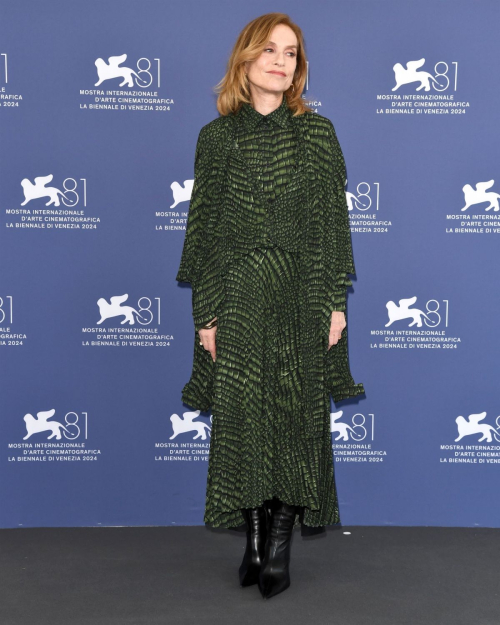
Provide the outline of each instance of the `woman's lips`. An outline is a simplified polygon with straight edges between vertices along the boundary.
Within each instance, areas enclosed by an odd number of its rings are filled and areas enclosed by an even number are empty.
[[[282,77],[286,77],[284,76],[286,75],[280,72],[271,71],[267,73],[271,73]]]

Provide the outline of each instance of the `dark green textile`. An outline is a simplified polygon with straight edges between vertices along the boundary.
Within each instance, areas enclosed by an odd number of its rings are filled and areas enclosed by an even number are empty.
[[[192,375],[182,392],[184,403],[198,410],[212,410],[212,426],[204,521],[216,527],[238,527],[244,522],[240,508],[257,506],[274,496],[301,509],[295,523],[301,522],[303,534],[340,522],[334,478],[330,428],[330,392],[336,401],[364,393],[363,384],[353,382],[348,363],[346,327],[339,342],[328,350],[328,336],[332,310],[345,310],[346,288],[352,284],[347,276],[354,271],[345,190],[345,164],[332,123],[326,117],[308,112],[294,118],[285,99],[279,107],[265,117],[245,102],[237,113],[215,119],[200,130],[195,155],[195,177],[182,256],[176,280],[191,282],[195,330],[218,316],[216,363],[200,344],[195,331]]]
[[[290,202],[276,202],[278,195],[284,191],[294,173],[297,162],[297,151],[298,147],[289,109],[285,97],[282,104],[268,115],[263,115],[257,111],[248,103],[244,103],[238,115],[238,122],[236,128],[236,137],[239,148],[247,159],[250,167],[257,173],[259,187],[266,196],[268,204],[260,229],[262,238],[267,236],[266,245],[274,247],[274,241],[280,241],[279,230],[285,232],[287,237],[287,249],[291,250],[291,241],[296,241],[293,251],[298,252],[300,248],[300,216],[295,213],[303,211],[303,204],[298,201],[294,210],[290,210]],[[333,292],[332,310],[345,311],[346,305],[346,287],[352,283],[346,281],[346,272],[336,276],[337,286]]]

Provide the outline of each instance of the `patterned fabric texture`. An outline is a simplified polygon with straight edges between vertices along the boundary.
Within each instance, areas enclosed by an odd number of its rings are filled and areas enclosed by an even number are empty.
[[[183,249],[177,280],[191,283],[194,325],[194,351],[192,376],[181,392],[184,403],[197,410],[213,410],[204,522],[216,527],[245,529],[241,508],[254,507],[273,497],[298,506],[295,524],[301,526],[302,535],[324,531],[324,526],[340,522],[332,455],[330,425],[330,393],[335,402],[364,393],[364,386],[353,381],[348,362],[346,326],[338,343],[327,349],[332,310],[346,311],[346,288],[352,285],[347,274],[355,274],[345,193],[345,162],[331,121],[315,112],[293,117],[285,98],[279,107],[265,116],[245,102],[235,114],[217,118],[200,130],[195,155],[195,176]],[[198,341],[197,330],[217,316],[216,362]]]

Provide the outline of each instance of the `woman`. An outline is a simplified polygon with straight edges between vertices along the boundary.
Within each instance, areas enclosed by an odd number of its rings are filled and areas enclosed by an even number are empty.
[[[302,31],[283,13],[270,13],[254,19],[240,33],[228,63],[227,73],[219,85],[218,109],[221,116],[201,128],[195,152],[195,175],[184,244],[177,280],[191,282],[195,336],[193,371],[182,393],[183,402],[198,410],[213,410],[204,522],[216,527],[247,529],[247,547],[238,573],[241,586],[258,583],[263,598],[270,598],[290,586],[289,567],[292,529],[300,524],[302,535],[323,532],[326,525],[340,522],[334,477],[330,425],[330,392],[335,401],[365,393],[362,383],[355,384],[348,365],[345,310],[346,288],[352,284],[346,275],[355,273],[345,192],[345,162],[331,121],[307,108],[301,97],[306,77],[306,61]]]

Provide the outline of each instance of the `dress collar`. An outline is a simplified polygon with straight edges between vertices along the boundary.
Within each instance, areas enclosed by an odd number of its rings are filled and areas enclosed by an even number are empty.
[[[266,116],[254,109],[248,102],[243,102],[241,107],[237,114],[238,121],[246,128],[249,130],[253,130],[265,120],[266,120],[272,124],[276,124],[282,128],[286,128],[290,122],[292,114],[288,106],[285,96],[283,96],[282,104]]]

